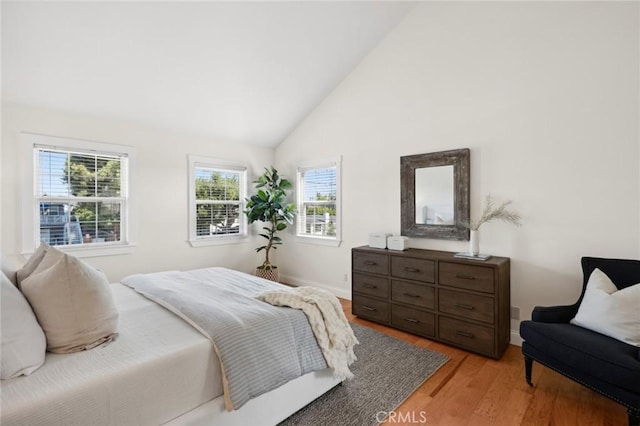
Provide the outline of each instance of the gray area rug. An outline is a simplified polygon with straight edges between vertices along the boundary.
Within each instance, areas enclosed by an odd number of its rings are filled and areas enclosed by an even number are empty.
[[[448,357],[440,353],[420,348],[403,341],[391,337],[367,327],[351,324],[360,344],[354,348],[358,360],[350,367],[356,378],[347,381],[341,386],[337,386],[282,422],[281,426],[303,425],[307,426],[324,425],[352,425],[356,426],[377,425],[385,418],[383,412],[387,413],[395,409],[406,399],[428,378],[439,368],[447,362]]]

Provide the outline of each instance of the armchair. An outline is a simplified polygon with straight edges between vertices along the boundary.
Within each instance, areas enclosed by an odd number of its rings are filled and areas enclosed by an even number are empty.
[[[522,350],[525,362],[525,371],[527,383],[532,386],[531,375],[533,360],[603,395],[626,407],[630,426],[640,425],[640,348],[592,331],[574,325],[569,322],[576,314],[584,296],[587,283],[593,270],[597,267],[610,278],[619,290],[640,283],[640,261],[582,257],[583,287],[578,301],[574,305],[546,307],[534,307],[531,321],[523,321],[520,326],[520,334],[523,339]]]

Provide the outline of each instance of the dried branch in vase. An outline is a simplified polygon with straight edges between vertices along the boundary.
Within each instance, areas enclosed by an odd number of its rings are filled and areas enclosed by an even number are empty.
[[[510,200],[505,201],[498,205],[495,202],[491,195],[487,195],[484,208],[479,219],[461,222],[461,225],[473,231],[477,231],[482,224],[497,220],[503,221],[518,226],[522,226],[520,213],[507,209],[513,202]]]

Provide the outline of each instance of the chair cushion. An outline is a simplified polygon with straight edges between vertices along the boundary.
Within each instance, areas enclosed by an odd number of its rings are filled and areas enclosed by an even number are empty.
[[[638,358],[638,348],[589,330],[569,324],[540,323],[531,321],[523,321],[520,326],[521,337],[530,345],[541,350],[564,364],[570,365],[576,369],[584,372],[585,376],[593,376],[603,381],[636,393],[640,393],[640,362]]]

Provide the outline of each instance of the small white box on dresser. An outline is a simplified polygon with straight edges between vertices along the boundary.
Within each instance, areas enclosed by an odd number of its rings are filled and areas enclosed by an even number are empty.
[[[387,238],[387,243],[388,249],[393,250],[403,251],[408,249],[409,247],[408,243],[410,238],[402,236],[392,236]]]
[[[373,233],[369,234],[369,247],[376,248],[386,249],[387,247],[387,238],[391,236],[393,234],[387,233]]]

